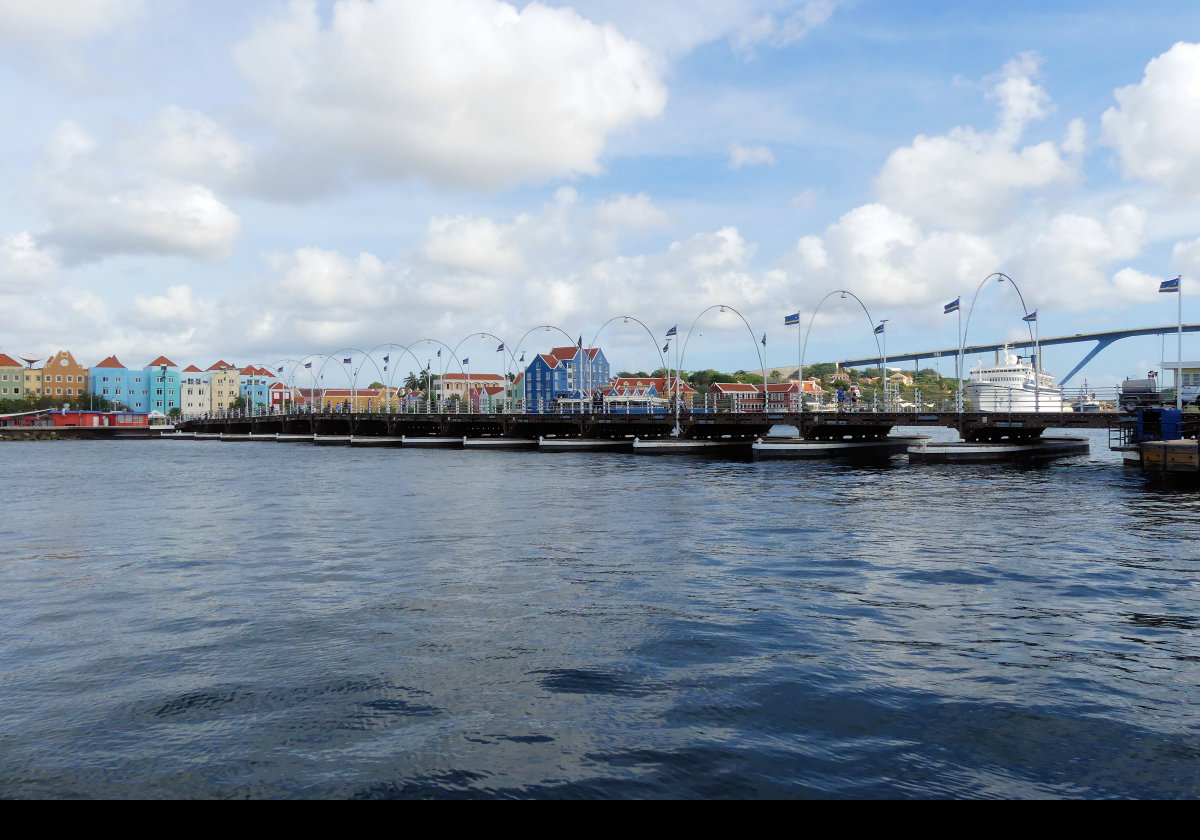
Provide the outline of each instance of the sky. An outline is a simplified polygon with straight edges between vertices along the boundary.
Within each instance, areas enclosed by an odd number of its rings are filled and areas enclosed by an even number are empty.
[[[0,0],[0,353],[46,355],[65,348],[89,366],[112,354],[136,368],[163,353],[179,364],[274,364],[312,354],[389,353],[395,371],[419,370],[443,344],[481,372],[501,372],[515,360],[496,346],[536,353],[579,339],[602,346],[615,371],[659,368],[666,331],[677,324],[683,369],[774,369],[805,364],[875,355],[874,323],[885,319],[888,351],[908,353],[956,347],[959,324],[942,306],[962,296],[967,344],[1021,339],[1025,310],[1037,310],[1042,337],[1176,323],[1178,298],[1156,292],[1161,280],[1183,275],[1183,320],[1200,321],[1200,11],[1196,2],[896,2],[892,0],[681,0],[506,3],[495,0],[237,0]],[[1175,337],[1126,339],[1102,351],[1077,378],[1108,385],[1176,358]],[[1061,377],[1092,347],[1084,344],[1047,349],[1045,367]],[[1200,358],[1200,337],[1184,337],[1184,358]],[[801,327],[784,327],[783,316],[799,311]]]

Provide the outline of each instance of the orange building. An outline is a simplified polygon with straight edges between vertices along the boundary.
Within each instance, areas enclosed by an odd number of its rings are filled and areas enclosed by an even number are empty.
[[[51,356],[40,369],[26,370],[26,393],[30,396],[47,396],[67,402],[81,403],[89,392],[88,369],[79,364],[69,351],[62,350]]]

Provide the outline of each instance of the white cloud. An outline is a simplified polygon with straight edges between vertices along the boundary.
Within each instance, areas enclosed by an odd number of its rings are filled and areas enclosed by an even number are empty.
[[[1195,129],[1200,122],[1200,44],[1180,42],[1147,64],[1142,82],[1115,90],[1114,95],[1118,104],[1106,110],[1102,117],[1102,140],[1117,150],[1123,172],[1128,176],[1155,181],[1179,192],[1192,193],[1200,186],[1200,138]]]
[[[750,146],[735,143],[730,149],[729,154],[728,167],[735,170],[750,166],[767,165],[772,165],[776,164],[776,158],[770,149],[764,145]]]
[[[0,292],[8,291],[17,294],[27,294],[45,287],[58,279],[58,266],[53,257],[39,246],[31,233],[24,231],[0,237]]]
[[[381,177],[425,177],[437,183],[478,188],[495,188],[524,182],[599,172],[606,140],[613,131],[661,113],[667,97],[654,59],[644,48],[622,36],[614,27],[593,24],[572,11],[532,3],[519,10],[497,0],[342,0],[334,5],[329,26],[323,27],[314,2],[296,0],[281,14],[264,24],[234,50],[240,70],[260,97],[261,107],[287,144],[300,144],[323,156],[327,167]]]
[[[513,227],[498,224],[491,219],[459,216],[431,219],[420,255],[427,261],[447,267],[483,273],[507,275],[521,268],[524,262],[520,248],[510,240]]]
[[[1038,304],[1066,310],[1079,310],[1153,300],[1157,289],[1156,281],[1141,285],[1127,266],[1110,277],[1114,264],[1132,259],[1139,254],[1146,241],[1147,215],[1143,209],[1127,204],[1114,207],[1103,220],[1079,214],[1067,213],[1056,215],[1046,228],[1017,248],[1012,256],[1012,273],[1027,288],[1030,280],[1036,289]]]
[[[929,304],[954,295],[963,287],[992,271],[998,260],[994,248],[986,238],[967,232],[935,232],[927,235],[913,218],[881,204],[871,204],[855,208],[828,228],[823,238],[812,236],[802,238],[787,262],[806,285],[815,290],[849,289],[876,307],[928,309]]]
[[[36,2],[32,0],[0,0],[0,45],[46,45],[85,40],[109,32],[115,28],[139,17],[143,12],[144,0],[54,0],[50,2]]]
[[[124,165],[73,122],[63,122],[51,137],[39,176],[43,202],[51,224],[42,239],[62,249],[69,261],[85,261],[116,253],[176,254],[204,260],[217,260],[229,255],[241,221],[208,187],[155,172],[153,157]]]
[[[614,229],[651,229],[667,227],[673,223],[669,214],[657,206],[647,194],[640,193],[635,195],[624,194],[600,202],[595,213],[595,223],[603,228]]]
[[[215,121],[198,111],[171,106],[161,110],[150,123],[119,143],[114,156],[127,166],[145,169],[167,176],[215,185],[235,184],[249,177],[253,156],[251,147],[237,140]]]
[[[831,0],[811,0],[782,15],[770,13],[764,14],[743,26],[733,36],[732,43],[735,50],[744,55],[753,55],[755,47],[762,45],[777,48],[786,47],[803,39],[808,33],[827,22],[832,15],[835,5]]]
[[[150,296],[135,295],[133,299],[130,321],[139,328],[151,333],[183,332],[190,336],[198,329],[208,326],[214,307],[211,302],[197,299],[189,285],[173,285],[162,294]]]
[[[796,42],[830,18],[835,6],[831,0],[744,0],[734,3],[723,0],[656,0],[652,3],[633,3],[626,0],[568,0],[553,4],[572,7],[590,19],[614,24],[621,31],[668,59],[674,60],[705,44],[727,39],[733,49],[748,58],[756,47],[784,48]]]
[[[1066,160],[1054,143],[1048,142],[1017,148],[1027,124],[1044,116],[1049,106],[1048,96],[1033,80],[1037,67],[1036,59],[1027,55],[1008,63],[996,79],[988,96],[999,104],[997,129],[984,133],[969,127],[956,127],[947,136],[917,136],[911,145],[892,152],[875,181],[881,201],[931,226],[976,231],[995,229],[1015,219],[1023,196],[1027,192],[1075,182],[1079,165]],[[1080,127],[1074,127],[1068,137],[1070,153],[1077,154],[1081,143]]]

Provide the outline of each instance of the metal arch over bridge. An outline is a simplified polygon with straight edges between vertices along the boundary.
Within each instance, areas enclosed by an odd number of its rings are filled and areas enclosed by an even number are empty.
[[[1082,334],[1052,338],[1039,338],[1038,343],[1043,347],[1093,341],[1098,342],[1070,372],[1059,380],[1059,385],[1064,385],[1100,352],[1116,341],[1126,338],[1159,335],[1176,334],[1180,329],[1179,325],[1165,326]],[[918,365],[921,359],[954,358],[959,352],[958,348],[909,354],[887,354],[887,362],[912,361]],[[847,360],[838,363],[841,368],[854,368],[876,366],[883,361],[880,357]],[[1000,351],[1006,343],[966,346],[963,351],[964,358],[973,353]],[[1200,332],[1200,324],[1183,324],[1182,332]],[[1007,346],[1027,346],[1027,341],[1007,341]]]

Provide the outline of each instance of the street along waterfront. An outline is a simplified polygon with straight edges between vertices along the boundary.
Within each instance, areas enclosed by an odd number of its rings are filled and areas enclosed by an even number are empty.
[[[174,441],[62,441],[5,444],[7,502],[0,543],[0,669],[7,699],[0,711],[0,794],[7,796],[681,796],[1193,796],[1200,741],[1190,716],[1199,692],[1196,500],[1126,470],[1098,435],[1090,456],[1039,466],[928,466],[642,458],[631,454],[355,449]]]

